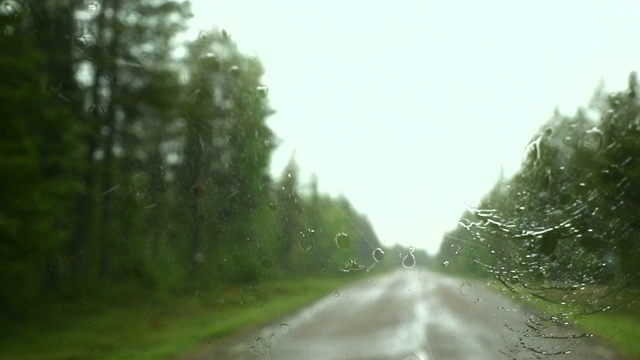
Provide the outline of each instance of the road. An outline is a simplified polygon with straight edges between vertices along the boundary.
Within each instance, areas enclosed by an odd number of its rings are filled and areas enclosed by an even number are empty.
[[[196,359],[281,360],[396,359],[400,360],[465,359],[483,360],[508,359],[524,360],[535,359],[623,359],[579,332],[566,326],[552,326],[507,297],[494,293],[481,283],[450,277],[420,269],[402,269],[395,272],[341,289],[298,312],[258,332],[199,353]]]

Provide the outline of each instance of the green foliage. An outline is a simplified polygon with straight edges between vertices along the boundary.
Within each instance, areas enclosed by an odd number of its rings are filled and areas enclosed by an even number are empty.
[[[35,47],[33,38],[18,28],[24,21],[22,16],[14,18],[3,16],[0,20],[0,28],[13,28],[14,33],[0,37],[0,47],[7,50],[0,58],[0,77],[4,78],[0,91],[0,116],[3,120],[0,126],[0,166],[5,170],[0,180],[0,255],[3,265],[0,270],[0,308],[10,313],[23,307],[25,301],[40,295],[43,288],[51,286],[60,274],[53,263],[68,235],[67,216],[70,209],[70,200],[81,186],[73,173],[79,154],[78,126],[70,113],[56,103],[44,89],[45,79],[40,70],[43,65],[43,54]]]
[[[599,284],[610,288],[610,293],[597,295],[609,298],[620,289],[640,285],[637,267],[640,256],[640,248],[637,241],[640,225],[638,218],[640,178],[640,160],[637,155],[640,150],[640,104],[637,97],[637,77],[633,72],[629,79],[629,87],[626,91],[605,93],[602,86],[596,90],[590,109],[579,109],[574,116],[565,116],[556,111],[551,119],[544,124],[526,148],[527,152],[520,170],[510,180],[502,177],[474,210],[469,211],[462,216],[459,228],[447,235],[440,251],[440,261],[450,261],[453,269],[462,273],[496,277],[509,289],[529,292],[544,298],[552,288],[566,290],[564,301],[580,296],[588,284]],[[592,311],[598,310],[603,298],[592,298]],[[589,116],[589,112],[599,112],[600,120]],[[457,248],[455,255],[449,248]]]
[[[80,298],[75,301],[41,305],[32,310],[36,316],[26,322],[3,322],[0,326],[0,359],[69,359],[73,358],[128,359],[158,359],[173,358],[217,344],[222,338],[256,326],[267,326],[280,318],[329,294],[359,277],[345,279],[325,278],[268,281],[258,285],[238,285],[228,288],[162,297],[135,288],[117,297],[109,296],[105,298]],[[109,309],[103,309],[105,301],[110,301]],[[56,311],[49,311],[55,305]]]
[[[316,179],[309,194],[302,192],[296,164],[292,160],[281,179],[273,181],[267,168],[277,140],[266,122],[273,113],[262,77],[264,70],[258,58],[242,54],[228,33],[213,30],[184,45],[185,57],[176,58],[176,37],[191,14],[187,1],[105,0],[98,3],[45,1],[24,1],[17,14],[0,13],[0,47],[7,50],[0,58],[0,98],[5,106],[0,108],[0,166],[9,170],[0,180],[0,261],[0,306],[4,315],[16,316],[45,299],[76,299],[80,296],[110,296],[131,288],[156,294],[213,290],[223,285],[251,284],[292,276],[301,278],[311,275],[350,276],[370,269],[373,265],[372,252],[381,245],[366,217],[356,212],[346,198],[319,194]]]
[[[297,274],[321,274],[356,273],[370,269],[374,264],[372,254],[375,248],[382,247],[366,217],[356,212],[345,197],[335,198],[318,193],[318,180],[312,177],[309,193],[304,196],[300,194],[298,179],[298,168],[293,157],[284,170],[276,189],[281,236],[283,240],[280,255],[285,269]]]

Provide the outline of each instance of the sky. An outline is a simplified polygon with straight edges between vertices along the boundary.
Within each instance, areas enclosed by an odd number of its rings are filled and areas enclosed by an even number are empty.
[[[402,0],[385,1],[321,0],[192,0],[193,17],[188,35],[194,39],[201,30],[226,29],[244,54],[257,55],[267,70],[262,80],[269,88],[269,101],[277,113],[267,120],[281,142],[272,159],[271,172],[279,177],[292,155],[301,168],[302,180],[317,174],[320,191],[347,197],[356,210],[367,215],[383,245],[403,244],[436,253],[445,232],[454,228],[464,209],[475,206],[497,180],[502,168],[508,177],[520,167],[526,145],[557,106],[565,114],[574,114],[578,106],[586,106],[596,86],[603,80],[608,91],[624,90],[629,72],[637,69],[639,56],[637,24],[640,3],[629,1],[434,1]]]

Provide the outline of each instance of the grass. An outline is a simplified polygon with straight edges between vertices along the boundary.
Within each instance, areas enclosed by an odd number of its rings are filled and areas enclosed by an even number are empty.
[[[636,359],[640,359],[640,328],[640,318],[636,315],[620,312],[619,313],[613,312],[609,313],[603,312],[584,316],[577,321],[577,326],[588,332],[595,334],[606,344],[608,344],[611,348],[616,349],[626,356]]]
[[[302,307],[346,284],[362,277],[330,278],[273,281],[251,286],[230,287],[221,292],[211,292],[171,298],[146,298],[138,294],[121,298],[108,305],[95,299],[87,299],[79,303],[50,305],[41,309],[41,316],[28,322],[9,324],[0,333],[0,359],[72,360],[77,359],[168,359],[204,344],[210,344],[222,337],[240,332],[244,329],[265,325]]]
[[[499,283],[495,283],[493,287],[504,293],[508,293],[513,299],[522,303],[538,312],[549,316],[562,315],[565,319],[574,323],[576,327],[595,336],[604,345],[631,359],[640,359],[640,308],[638,308],[638,300],[632,295],[625,293],[608,296],[609,292],[606,286],[588,286],[580,291],[554,290],[545,290],[543,298],[531,295],[529,290],[518,289],[519,296],[507,290]],[[594,311],[596,305],[604,311]],[[598,299],[597,304],[592,303],[594,299]]]

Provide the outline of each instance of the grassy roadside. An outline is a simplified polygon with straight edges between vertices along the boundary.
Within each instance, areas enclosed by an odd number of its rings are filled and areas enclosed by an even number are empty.
[[[547,300],[524,293],[517,296],[503,287],[499,282],[493,282],[493,288],[532,309],[548,316],[566,315],[566,319],[574,323],[576,327],[594,336],[604,345],[630,359],[640,359],[640,312],[638,300],[630,299],[617,299],[615,304],[625,306],[612,306],[613,310],[594,312],[587,312],[584,310],[594,306],[585,306],[587,299],[593,299],[597,294],[606,292],[601,288],[586,289],[586,291],[580,294],[569,296],[564,292],[558,291],[554,295],[553,291],[547,291]],[[607,307],[606,300],[602,300],[600,306]]]
[[[606,344],[612,348],[618,350],[624,355],[634,359],[640,359],[640,342],[637,340],[640,339],[640,316],[636,314],[621,312],[603,312],[584,316],[577,320],[577,326],[584,330],[597,336]]]
[[[267,324],[310,303],[340,287],[363,278],[362,276],[340,278],[322,278],[272,281],[252,286],[240,286],[228,288],[221,292],[200,293],[188,296],[152,299],[136,296],[118,301],[114,305],[106,306],[90,301],[74,304],[61,304],[55,307],[48,307],[47,312],[37,319],[21,324],[6,324],[0,335],[0,359],[37,359],[41,360],[84,359],[148,359],[169,358],[204,344],[210,343],[223,336],[232,334],[248,327]]]

